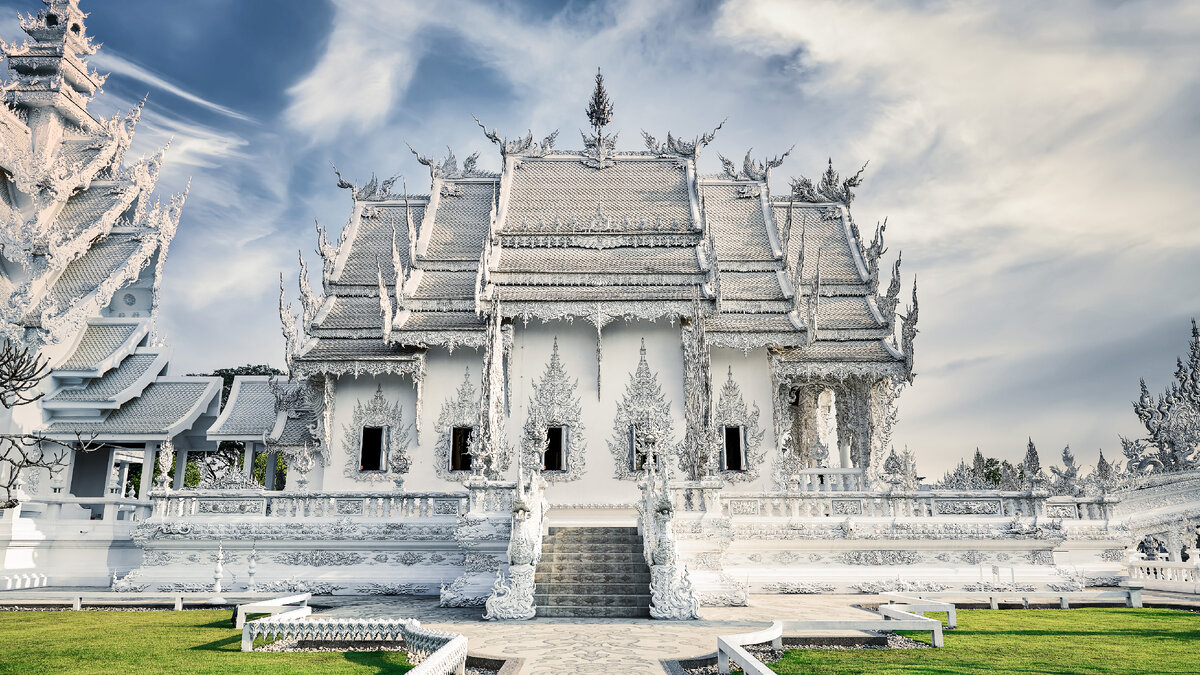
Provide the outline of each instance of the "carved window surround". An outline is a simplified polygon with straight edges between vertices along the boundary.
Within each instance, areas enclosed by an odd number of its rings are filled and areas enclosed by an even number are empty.
[[[672,436],[672,421],[669,402],[665,398],[655,373],[651,372],[646,359],[645,342],[643,338],[640,351],[640,359],[635,372],[631,374],[624,396],[618,407],[614,420],[613,435],[609,441],[609,448],[614,460],[614,477],[623,480],[637,480],[643,472],[633,470],[631,466],[631,428],[636,426],[640,430],[639,435],[653,438],[656,445],[656,454],[663,459],[673,456],[676,448]]]
[[[437,435],[434,451],[434,469],[439,478],[461,482],[474,473],[470,471],[454,471],[450,469],[453,429],[457,427],[468,427],[474,430],[471,436],[471,454],[474,461],[474,448],[478,442],[479,431],[478,426],[481,402],[475,387],[471,381],[469,367],[464,372],[463,381],[454,394],[446,399],[442,406],[435,427]]]
[[[586,453],[585,430],[581,420],[580,398],[576,395],[578,380],[573,381],[568,377],[560,357],[557,339],[555,337],[550,358],[541,378],[533,382],[524,429],[522,464],[524,468],[539,471],[546,480],[552,482],[562,482],[576,480],[582,477],[585,466]],[[544,453],[547,448],[547,427],[565,427],[564,470],[544,470]]]
[[[409,451],[411,424],[406,426],[400,402],[392,403],[384,397],[380,383],[374,396],[366,402],[360,400],[356,402],[351,423],[344,427],[343,444],[347,459],[344,472],[347,477],[371,482],[397,479],[409,471],[410,465]],[[360,471],[360,454],[363,427],[380,427],[384,428],[383,441],[384,469],[377,471]]]
[[[758,478],[765,460],[765,449],[761,446],[765,430],[759,427],[760,410],[757,403],[753,403],[752,408],[747,407],[740,388],[733,378],[731,365],[728,370],[727,379],[721,391],[713,422],[715,427],[734,426],[742,427],[743,452],[745,456],[745,470],[723,470],[719,473],[724,480],[732,482],[749,482]]]

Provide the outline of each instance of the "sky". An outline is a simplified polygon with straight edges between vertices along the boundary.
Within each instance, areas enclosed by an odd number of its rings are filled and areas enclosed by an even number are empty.
[[[844,172],[870,162],[851,211],[864,232],[888,218],[886,265],[902,249],[905,286],[918,278],[921,309],[914,384],[901,395],[894,444],[915,451],[919,472],[935,479],[977,447],[990,456],[1018,460],[1031,436],[1048,464],[1068,444],[1083,463],[1120,456],[1119,436],[1141,431],[1130,407],[1140,377],[1160,391],[1187,347],[1190,319],[1200,312],[1200,48],[1200,2],[892,2],[796,0],[605,2],[223,0],[83,0],[89,33],[104,45],[90,63],[111,76],[91,110],[107,117],[150,95],[130,156],[149,155],[173,138],[157,191],[163,198],[192,185],[165,271],[162,321],[177,372],[198,372],[245,363],[284,364],[276,303],[281,271],[294,299],[298,250],[316,267],[314,220],[338,233],[349,215],[349,195],[336,188],[330,161],[351,179],[402,174],[416,192],[429,178],[404,143],[428,154],[480,152],[482,169],[499,169],[499,156],[470,115],[510,136],[559,130],[561,147],[574,147],[596,67],[603,68],[623,149],[641,149],[640,130],[691,137],[729,119],[701,160],[701,171],[718,172],[718,153],[738,159],[752,146],[757,157],[795,148],[772,180],[781,194],[791,176],[820,174],[829,158]],[[0,38],[20,39],[15,13],[40,9],[36,0],[0,0]]]

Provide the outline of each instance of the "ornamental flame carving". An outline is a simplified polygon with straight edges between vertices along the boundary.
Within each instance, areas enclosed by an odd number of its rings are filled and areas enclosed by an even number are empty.
[[[369,401],[356,401],[351,423],[344,427],[343,443],[347,458],[345,473],[347,477],[372,481],[396,479],[409,472],[410,460],[408,453],[411,425],[405,424],[402,406],[399,402],[393,403],[383,396],[382,385],[378,385],[376,393]],[[361,471],[360,458],[357,451],[361,444],[361,435],[363,427],[384,427],[384,450],[387,460],[383,471]]]
[[[477,441],[475,430],[479,419],[480,401],[474,385],[471,380],[470,369],[466,368],[464,373],[464,377],[454,396],[446,399],[442,406],[435,427],[438,439],[435,445],[435,455],[434,468],[440,479],[463,481],[471,473],[464,471],[450,471],[450,465],[452,436],[454,427],[468,427],[473,429],[469,451],[473,457]]]
[[[760,408],[755,402],[751,409],[747,407],[740,389],[733,377],[731,365],[727,373],[727,379],[722,388],[714,419],[714,425],[718,428],[725,426],[741,426],[743,430],[743,440],[746,457],[746,471],[724,471],[721,476],[727,480],[737,482],[751,481],[757,478],[765,459],[765,451],[761,445],[765,431],[759,427]]]
[[[542,472],[543,477],[548,481],[568,481],[580,478],[584,471],[586,448],[584,429],[581,419],[580,399],[576,394],[578,381],[569,379],[559,354],[558,342],[555,337],[550,359],[541,378],[533,383],[533,392],[530,397],[524,432],[521,465],[528,470],[540,471],[544,463],[547,426],[561,426],[566,428],[565,471]]]
[[[635,372],[631,375],[623,398],[619,405],[614,420],[614,431],[608,445],[614,460],[614,478],[633,481],[642,472],[633,470],[631,465],[633,452],[643,453],[648,463],[651,457],[671,457],[675,452],[675,444],[672,438],[672,420],[669,403],[665,398],[656,373],[652,373],[647,362],[644,337],[640,349],[640,358]],[[634,447],[630,447],[631,436]]]

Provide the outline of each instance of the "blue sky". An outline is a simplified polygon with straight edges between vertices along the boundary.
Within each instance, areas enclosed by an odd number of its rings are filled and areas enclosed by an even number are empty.
[[[108,115],[151,93],[132,155],[148,154],[174,136],[159,193],[193,187],[166,269],[164,321],[178,373],[252,362],[283,362],[275,303],[279,272],[285,272],[294,298],[297,249],[314,261],[313,218],[337,232],[348,217],[349,196],[334,186],[329,160],[352,178],[399,173],[418,191],[428,176],[407,151],[406,141],[426,154],[482,152],[481,166],[496,169],[499,156],[471,120],[471,113],[508,134],[561,130],[560,145],[572,147],[596,66],[605,71],[624,148],[639,148],[641,131],[694,135],[729,117],[701,168],[718,171],[717,152],[739,159],[751,146],[759,156],[796,148],[775,177],[782,191],[789,176],[819,174],[828,156],[844,171],[871,162],[852,211],[863,229],[889,217],[889,257],[903,249],[905,284],[919,276],[922,310],[915,385],[902,395],[895,444],[916,450],[921,472],[935,477],[978,445],[987,454],[1018,459],[1031,435],[1049,461],[1068,443],[1083,460],[1119,455],[1118,434],[1139,431],[1129,406],[1142,375],[1156,388],[1165,385],[1188,339],[1188,318],[1200,315],[1200,196],[1193,184],[1200,171],[1200,3],[1176,2],[782,2],[453,2],[85,0],[89,32],[105,45],[92,63],[112,75],[93,108]],[[15,12],[41,8],[34,0],[0,0],[0,38],[19,38]]]

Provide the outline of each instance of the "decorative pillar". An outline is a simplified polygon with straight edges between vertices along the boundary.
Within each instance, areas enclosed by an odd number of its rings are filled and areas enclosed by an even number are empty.
[[[278,454],[274,451],[267,452],[264,486],[267,490],[275,490],[278,470]]]
[[[140,483],[137,496],[138,500],[148,500],[155,471],[156,445],[152,443],[146,443],[143,455],[143,459]]]
[[[184,448],[178,448],[176,451],[176,462],[173,486],[173,490],[179,490],[183,488],[185,479],[188,454],[188,450]]]
[[[243,474],[246,479],[252,480],[255,454],[255,444],[252,440],[245,443],[243,455]]]
[[[111,447],[107,450],[108,456],[106,467],[106,479],[105,488],[103,493],[106,497],[115,494],[119,491],[118,481],[119,479],[119,468],[116,464],[116,447]]]

